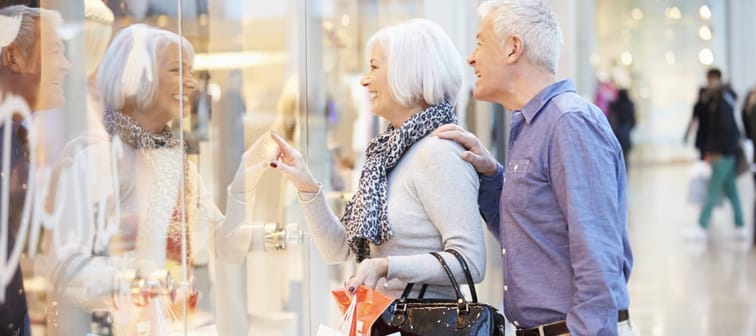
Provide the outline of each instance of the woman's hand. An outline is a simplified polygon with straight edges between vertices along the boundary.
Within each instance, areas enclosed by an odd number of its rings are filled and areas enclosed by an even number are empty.
[[[318,191],[320,187],[312,175],[300,152],[295,149],[279,136],[275,133],[271,131],[270,135],[273,140],[278,146],[279,155],[276,161],[270,161],[270,166],[282,172],[296,188],[300,192],[306,192],[313,193]]]
[[[374,289],[377,284],[379,279],[386,277],[388,269],[388,258],[373,258],[371,259],[366,259],[359,264],[357,273],[345,282],[345,288],[350,294],[354,294],[359,285],[364,285],[369,288]]]
[[[269,166],[269,162],[280,156],[280,152],[276,143],[266,134],[262,136],[244,152],[234,178],[231,184],[231,191],[235,193],[244,192],[248,186],[254,187],[260,180],[265,170]]]

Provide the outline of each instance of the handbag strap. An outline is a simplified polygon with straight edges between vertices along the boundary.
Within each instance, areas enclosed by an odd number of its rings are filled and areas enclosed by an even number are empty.
[[[451,283],[457,297],[457,301],[460,303],[465,302],[464,296],[461,291],[459,285],[454,276],[451,270],[447,264],[442,256],[437,252],[430,252],[430,254],[434,256],[439,262],[446,273]]]
[[[453,249],[448,249],[444,251],[453,255],[457,259],[461,266],[466,278],[472,299],[473,304],[478,302],[476,289],[467,263],[463,256],[457,251]],[[452,283],[453,286],[459,298],[464,298],[457,282],[450,269],[441,255],[436,252],[430,252],[437,259],[444,269]],[[403,302],[408,298],[415,283],[408,283],[400,297],[400,301]],[[418,295],[418,299],[422,299],[428,286],[427,284],[423,284]]]
[[[447,249],[445,251],[455,256],[459,262],[461,266],[467,280],[469,288],[473,303],[477,303],[478,301],[477,295],[474,283],[467,263],[462,254],[457,251],[453,249]]]
[[[409,296],[414,285],[414,283],[408,283],[405,288],[400,298],[400,301],[404,302]],[[428,286],[427,284],[423,284],[418,294],[418,299],[422,299],[426,291]]]

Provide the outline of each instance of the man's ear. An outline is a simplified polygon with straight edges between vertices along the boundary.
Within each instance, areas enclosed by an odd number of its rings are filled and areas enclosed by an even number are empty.
[[[516,63],[522,56],[524,52],[524,43],[522,39],[519,35],[511,35],[508,39],[506,46],[507,58],[507,62],[511,64],[512,63]]]
[[[1,60],[6,68],[7,68],[14,72],[23,73],[24,67],[24,60],[20,53],[20,51],[13,43],[4,48],[3,59]]]

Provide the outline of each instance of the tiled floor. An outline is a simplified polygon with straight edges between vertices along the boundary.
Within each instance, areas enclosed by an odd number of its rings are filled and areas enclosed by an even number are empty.
[[[696,225],[700,207],[686,203],[689,166],[684,164],[631,167],[628,192],[630,236],[635,257],[635,264],[629,285],[632,303],[630,310],[633,321],[643,336],[672,335],[711,335],[756,336],[756,250],[750,241],[737,240],[731,236],[734,227],[732,212],[728,203],[716,209],[711,221],[708,240],[704,242],[692,242],[683,238],[680,232]],[[748,228],[753,228],[754,200],[754,184],[751,176],[743,176],[737,180]]]

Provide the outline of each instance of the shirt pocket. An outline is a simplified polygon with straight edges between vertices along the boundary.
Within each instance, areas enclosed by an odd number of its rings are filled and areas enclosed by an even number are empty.
[[[509,161],[505,170],[504,181],[503,196],[507,205],[516,208],[524,208],[528,206],[529,202],[529,189],[527,178],[530,165],[530,160],[512,160]]]

